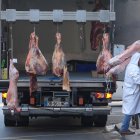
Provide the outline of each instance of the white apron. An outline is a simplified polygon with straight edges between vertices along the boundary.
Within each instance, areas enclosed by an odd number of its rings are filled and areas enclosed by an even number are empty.
[[[123,113],[128,115],[132,115],[140,113],[140,67],[138,66],[138,62],[140,58],[140,53],[135,53],[131,58],[130,63],[128,65],[126,69],[124,81],[123,88],[123,104],[122,111]]]

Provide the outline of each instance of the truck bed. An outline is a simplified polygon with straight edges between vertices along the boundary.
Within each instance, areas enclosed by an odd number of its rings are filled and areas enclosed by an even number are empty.
[[[106,82],[107,82],[105,78],[101,77],[92,77],[92,74],[89,72],[78,73],[76,72],[70,72],[69,75],[70,82],[70,86],[73,88],[74,87],[82,87],[80,88],[85,87],[96,87],[101,88],[99,87],[104,87],[106,86]],[[46,74],[48,75],[42,76],[37,76],[38,86],[39,87],[62,87],[62,82],[63,78],[61,77],[57,77],[53,75],[50,73]],[[30,83],[30,77],[26,74],[20,74],[20,75],[17,85],[19,87],[29,87]],[[3,88],[8,88],[9,84],[9,79],[7,80],[0,80],[0,91]],[[114,83],[112,80],[110,82],[113,89],[114,86],[115,88]]]

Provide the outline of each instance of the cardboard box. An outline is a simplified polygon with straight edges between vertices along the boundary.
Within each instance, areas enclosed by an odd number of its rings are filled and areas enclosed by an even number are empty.
[[[2,71],[2,79],[5,79],[3,80],[8,79],[8,72],[7,68],[3,68]]]
[[[100,78],[104,78],[104,74],[98,74],[99,79]]]
[[[104,76],[104,74],[98,74],[97,71],[91,71],[92,75],[92,77],[97,78],[103,78]]]
[[[97,71],[91,71],[92,75],[92,77],[97,78],[98,76]]]

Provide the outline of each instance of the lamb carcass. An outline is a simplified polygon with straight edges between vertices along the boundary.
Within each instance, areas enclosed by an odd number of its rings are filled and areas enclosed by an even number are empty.
[[[132,55],[136,52],[140,52],[140,40],[136,41],[134,43],[127,47],[127,49],[120,54],[115,56],[108,61],[110,62],[108,62],[111,68],[106,74],[108,77],[113,74],[118,74],[124,71],[126,67],[130,61]]]
[[[117,55],[109,60],[109,62],[108,62],[111,67],[112,65],[112,67],[122,63],[122,62],[131,57],[134,53],[139,52],[140,52],[140,40],[139,40],[137,41],[136,41],[132,44],[129,46],[128,47],[125,51],[118,55]]]
[[[126,67],[130,61],[131,57],[128,58],[121,63],[111,68],[106,74],[107,77],[110,77],[111,75],[115,75],[119,74],[124,71]]]
[[[10,59],[9,74],[10,83],[9,84],[9,88],[7,94],[6,103],[7,101],[7,106],[11,109],[17,109],[15,110],[19,111],[18,105],[19,106],[18,98],[17,83],[19,77],[19,73],[17,69],[14,67],[13,61],[14,60]]]
[[[108,62],[111,58],[112,56],[108,48],[109,44],[109,39],[110,41],[109,37],[109,33],[104,33],[103,36],[102,40],[103,42],[103,48],[99,55],[96,63],[97,71],[99,74],[105,74],[110,68],[109,64],[108,63]]]
[[[69,76],[69,72],[68,72],[66,64],[65,55],[61,46],[61,35],[60,33],[56,33],[56,39],[57,43],[56,43],[52,58],[52,71],[54,75],[59,76],[57,77],[63,76],[63,82],[62,89],[67,91],[71,91],[70,88]]]
[[[52,58],[52,68],[53,74],[59,77],[63,75],[63,69],[66,64],[65,57],[65,55],[61,46],[61,34],[60,33],[56,33],[56,37],[57,43],[56,43]]]
[[[34,31],[33,33],[31,33],[30,37],[29,48],[29,52],[27,56],[27,58],[25,64],[25,68],[27,73],[29,73],[30,77],[30,93],[31,93],[37,90],[37,80],[36,75],[45,75],[47,71],[48,67],[48,64],[45,58],[42,53],[38,47],[38,38],[35,33]]]
[[[38,38],[35,34],[34,32],[32,33],[31,33],[30,37],[29,48],[29,52],[26,60],[25,67],[26,71],[29,73],[33,74],[42,75],[46,74],[48,68],[48,64],[45,58],[42,53],[38,47]]]

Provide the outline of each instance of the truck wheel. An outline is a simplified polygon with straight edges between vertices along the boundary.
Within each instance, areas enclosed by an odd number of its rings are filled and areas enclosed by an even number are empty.
[[[6,127],[11,126],[15,126],[16,122],[16,120],[14,116],[8,115],[4,115],[4,122],[5,126],[8,126]]]
[[[84,126],[92,127],[93,125],[93,117],[86,116],[82,116],[81,119],[81,125]]]
[[[27,116],[19,116],[18,120],[17,121],[17,125],[20,126],[28,126],[29,124],[29,117]]]
[[[94,116],[94,125],[97,127],[102,127],[106,126],[107,119],[107,115],[98,115]]]

